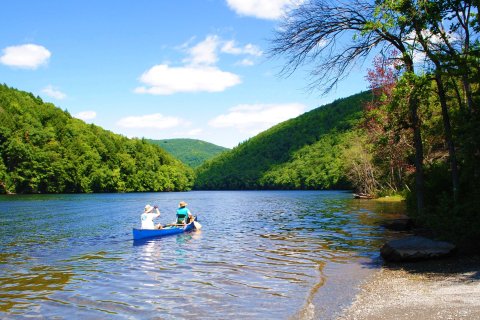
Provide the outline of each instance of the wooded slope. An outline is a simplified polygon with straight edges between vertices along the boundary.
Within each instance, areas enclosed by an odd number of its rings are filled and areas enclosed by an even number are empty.
[[[213,158],[222,152],[229,149],[208,142],[195,139],[165,139],[163,140],[147,140],[150,142],[159,146],[190,167],[194,168],[199,166],[206,161]]]
[[[0,193],[60,193],[83,192],[117,192],[189,190],[193,184],[193,174],[192,170],[160,148],[149,143],[143,139],[130,139],[103,129],[93,124],[89,125],[49,103],[44,103],[41,99],[29,93],[17,90],[0,84]]]
[[[234,148],[205,163],[196,170],[197,175],[195,185],[195,189],[268,189],[277,188],[300,189],[321,189],[341,187],[345,187],[345,180],[338,176],[332,179],[328,178],[329,182],[319,184],[315,181],[304,183],[313,172],[304,172],[305,176],[296,180],[301,182],[289,181],[283,183],[274,176],[288,176],[287,163],[294,162],[299,155],[297,150],[315,156],[316,151],[312,153],[307,149],[314,144],[319,143],[327,147],[336,144],[334,137],[353,129],[354,125],[361,117],[363,107],[362,102],[371,99],[371,92],[363,92],[347,98],[337,100],[330,104],[317,108],[298,117],[279,124],[265,131]],[[301,165],[310,165],[310,169],[315,170],[307,158],[296,162]],[[327,156],[324,161],[332,162]],[[320,165],[316,164],[319,170],[323,170]],[[330,141],[326,137],[330,135]]]

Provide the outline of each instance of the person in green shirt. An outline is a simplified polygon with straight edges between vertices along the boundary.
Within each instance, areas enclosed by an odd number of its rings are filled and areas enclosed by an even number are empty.
[[[193,216],[189,209],[187,207],[187,203],[183,201],[182,200],[179,204],[179,207],[176,212],[177,221],[175,222],[178,224],[186,224],[192,221],[193,220]]]

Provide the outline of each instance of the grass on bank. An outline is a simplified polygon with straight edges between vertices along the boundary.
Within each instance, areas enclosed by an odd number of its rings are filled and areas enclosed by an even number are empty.
[[[386,196],[374,199],[375,201],[380,202],[398,202],[405,201],[405,198],[401,195],[393,195],[391,196]]]

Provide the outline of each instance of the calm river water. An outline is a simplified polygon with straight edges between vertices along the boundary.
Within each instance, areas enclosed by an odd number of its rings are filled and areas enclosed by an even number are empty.
[[[197,191],[182,193],[157,193],[0,196],[0,319],[42,318],[49,319],[292,319],[334,319],[340,310],[349,305],[359,282],[375,268],[379,248],[385,239],[392,236],[378,226],[382,220],[394,217],[404,211],[401,204],[380,204],[372,201],[354,200],[350,193],[330,191]],[[158,221],[165,223],[173,221],[177,204],[181,200],[188,202],[190,210],[198,216],[203,228],[199,231],[141,242],[132,241],[132,228],[140,225],[140,215],[146,203],[159,205],[162,214]]]

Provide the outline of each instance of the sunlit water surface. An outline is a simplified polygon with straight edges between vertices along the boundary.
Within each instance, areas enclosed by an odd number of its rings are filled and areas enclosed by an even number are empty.
[[[353,289],[374,267],[379,248],[386,238],[392,236],[379,226],[384,219],[392,218],[403,212],[402,204],[385,204],[353,199],[350,193],[330,191],[211,191],[213,192],[0,196],[0,318],[123,319],[332,319],[352,301]],[[158,204],[162,213],[159,222],[173,222],[176,204],[184,199],[203,227],[201,231],[138,242],[132,240],[132,227],[138,227],[144,204]]]

